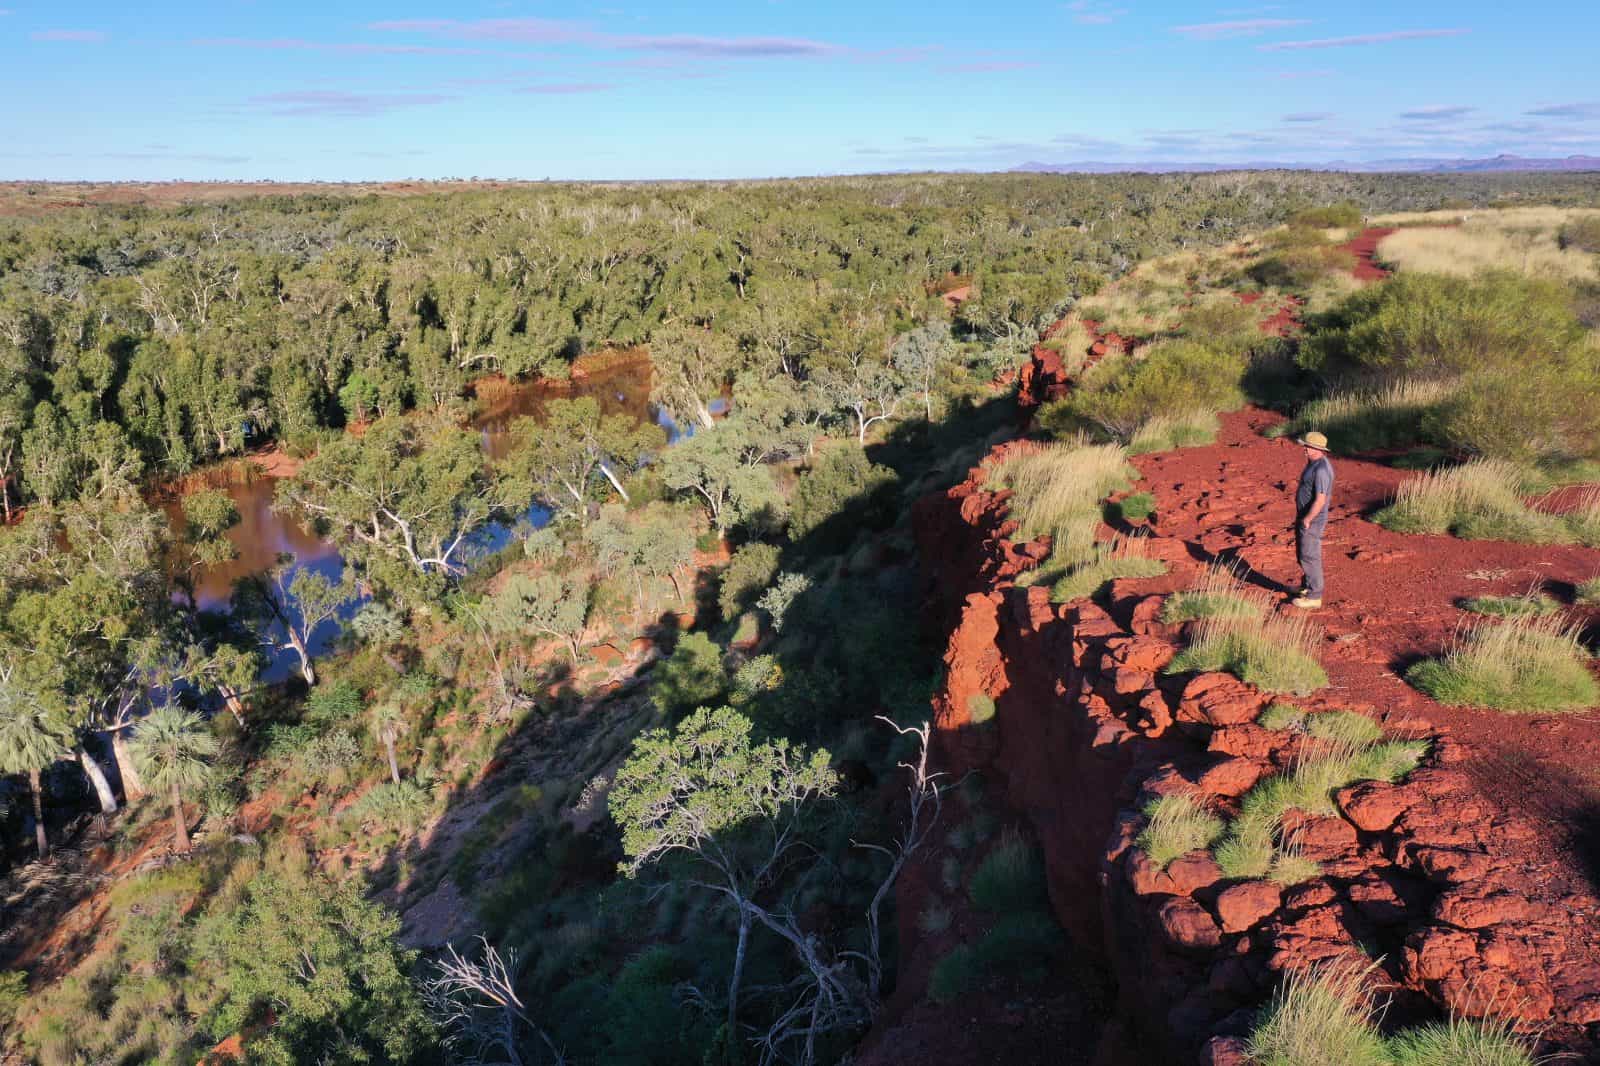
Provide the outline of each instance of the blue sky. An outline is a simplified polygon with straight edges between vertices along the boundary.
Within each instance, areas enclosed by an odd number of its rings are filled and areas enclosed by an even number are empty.
[[[1360,161],[1420,157],[1600,154],[1600,3],[1415,2],[1248,5],[1109,0],[961,2],[950,0],[604,0],[600,3],[241,0],[197,4],[0,1],[0,178],[373,180],[412,177],[604,178],[749,177],[913,169],[1004,169],[1026,161]]]

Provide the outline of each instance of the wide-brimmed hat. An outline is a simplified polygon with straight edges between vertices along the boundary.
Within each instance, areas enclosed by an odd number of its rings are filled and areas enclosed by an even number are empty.
[[[1323,433],[1316,431],[1308,431],[1296,439],[1296,443],[1325,452],[1329,450],[1328,438]]]

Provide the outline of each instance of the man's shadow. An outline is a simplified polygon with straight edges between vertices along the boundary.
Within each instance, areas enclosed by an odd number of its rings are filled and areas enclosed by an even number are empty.
[[[1187,541],[1186,548],[1192,559],[1204,565],[1219,565],[1228,567],[1242,584],[1277,594],[1292,594],[1298,590],[1272,578],[1251,566],[1243,557],[1237,547],[1226,548],[1214,553],[1207,551],[1197,543]]]

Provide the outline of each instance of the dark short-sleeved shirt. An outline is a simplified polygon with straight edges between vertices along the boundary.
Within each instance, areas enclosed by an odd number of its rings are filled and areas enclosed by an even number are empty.
[[[1318,493],[1324,494],[1326,501],[1323,508],[1312,521],[1311,528],[1320,532],[1326,525],[1335,478],[1331,463],[1324,457],[1306,465],[1301,475],[1296,494],[1296,519],[1303,518]]]

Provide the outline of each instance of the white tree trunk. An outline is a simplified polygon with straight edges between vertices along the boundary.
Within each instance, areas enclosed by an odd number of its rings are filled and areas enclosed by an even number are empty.
[[[81,766],[95,788],[102,813],[106,815],[114,814],[118,808],[117,800],[102,769],[81,744],[73,750]]]
[[[118,730],[112,733],[112,742],[113,754],[123,783],[125,798],[130,802],[143,797],[147,791],[144,787],[136,766],[126,745],[125,730]]]

